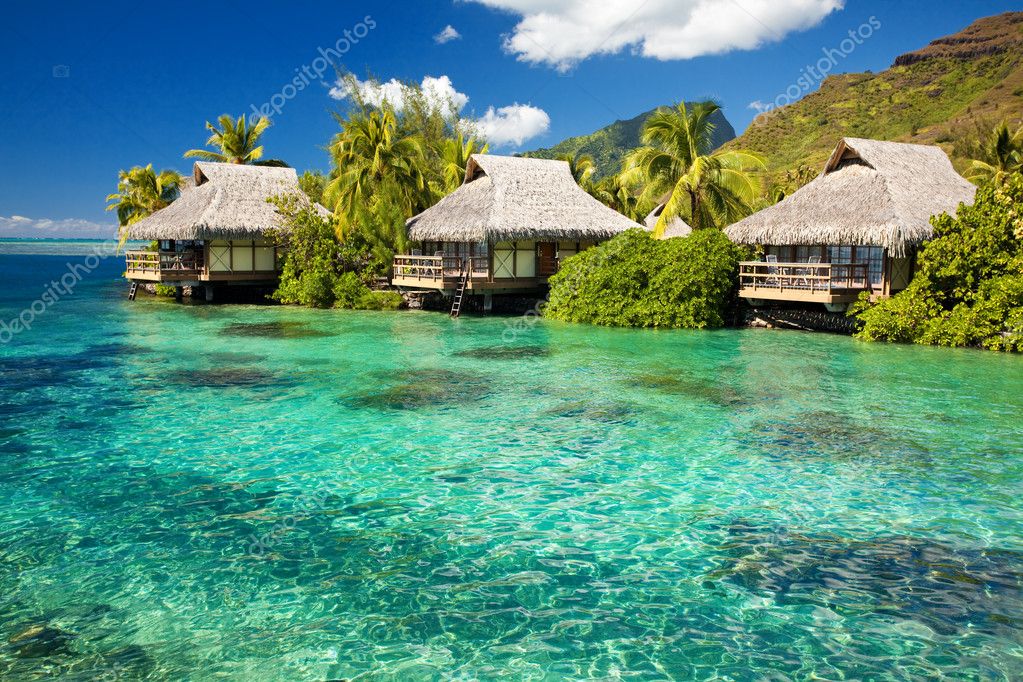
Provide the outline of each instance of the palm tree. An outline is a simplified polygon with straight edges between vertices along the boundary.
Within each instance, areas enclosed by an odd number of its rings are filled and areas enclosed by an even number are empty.
[[[712,135],[716,127],[710,118],[721,109],[716,103],[706,102],[694,105],[690,111],[684,102],[673,108],[662,108],[651,115],[644,125],[642,140],[646,146],[633,151],[626,160],[626,181],[645,183],[643,197],[652,202],[662,198],[666,204],[655,229],[655,235],[660,236],[670,222],[680,216],[695,229],[721,227],[749,214],[758,194],[759,183],[751,171],[765,168],[763,160],[756,154],[740,151],[713,151]]]
[[[419,136],[400,133],[396,115],[391,108],[378,110],[354,112],[348,119],[338,118],[342,128],[335,136],[329,147],[336,173],[325,189],[323,197],[328,206],[333,208],[336,215],[350,222],[370,203],[382,185],[387,184],[389,200],[396,200],[408,217],[425,209],[430,203],[433,193],[427,180],[425,144]]]
[[[441,145],[440,155],[445,192],[449,193],[455,190],[463,183],[467,164],[471,155],[478,153],[485,154],[489,150],[488,145],[483,144],[482,148],[473,136],[466,141],[462,132],[458,132],[454,138],[446,138]]]
[[[992,131],[989,138],[982,144],[981,151],[982,158],[974,160],[970,163],[968,180],[978,184],[989,182],[1003,184],[1010,174],[1023,171],[1023,124],[1014,132],[1009,129],[1008,124],[1004,121]]]
[[[180,195],[182,176],[173,170],[163,170],[156,174],[151,163],[145,167],[137,166],[127,171],[120,171],[118,181],[118,191],[107,196],[107,201],[112,203],[105,208],[109,210],[116,210],[119,224],[119,247],[127,240],[127,232],[124,228],[167,206]]]
[[[787,170],[782,177],[768,178],[766,195],[757,204],[757,208],[764,208],[778,203],[797,191],[814,179],[818,174],[817,170],[806,164],[801,164],[795,169]]]
[[[596,170],[596,166],[592,156],[585,154],[579,154],[579,152],[568,152],[555,157],[559,160],[566,161],[569,165],[570,171],[577,184],[584,189],[589,191],[590,181]]]
[[[620,173],[606,177],[594,184],[591,195],[609,207],[621,213],[633,221],[641,221],[644,215],[640,198],[635,190]]]
[[[250,125],[245,115],[239,116],[236,120],[226,113],[218,118],[219,128],[208,120],[205,127],[212,133],[205,144],[220,151],[197,149],[189,150],[184,154],[185,158],[196,158],[208,161],[237,164],[247,164],[267,166],[286,166],[285,162],[275,159],[261,160],[265,149],[258,143],[265,130],[270,127],[271,121],[265,117],[260,117],[254,124]]]

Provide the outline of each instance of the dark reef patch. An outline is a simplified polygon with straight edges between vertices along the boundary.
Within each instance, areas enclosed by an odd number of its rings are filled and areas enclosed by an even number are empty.
[[[271,372],[247,367],[223,367],[225,368],[177,370],[165,375],[168,383],[195,388],[267,388],[280,387],[283,382],[278,376]]]
[[[489,382],[481,375],[469,372],[459,372],[443,369],[414,370],[404,369],[393,372],[372,372],[370,384],[385,383],[384,388],[367,391],[341,398],[340,402],[357,409],[414,410],[432,407],[445,407],[469,403],[485,398],[490,392]]]
[[[803,534],[741,521],[729,527],[729,541],[719,549],[730,558],[723,568],[706,577],[710,580],[723,579],[751,592],[771,594],[780,605],[813,605],[827,608],[841,614],[860,616],[868,612],[892,619],[917,621],[947,636],[978,630],[1004,636],[1023,628],[1023,552],[1000,549],[959,548],[922,538],[901,535],[857,540],[828,535]]]
[[[544,417],[550,417],[577,420],[582,419],[604,424],[619,425],[625,425],[634,424],[639,411],[631,404],[623,402],[597,401],[572,401],[546,410],[542,413]]]
[[[87,385],[87,380],[82,377],[81,373],[88,370],[111,368],[115,364],[110,358],[96,357],[79,357],[56,354],[52,355],[12,357],[0,359],[0,390],[8,391],[22,391],[40,387],[63,385]]]
[[[218,352],[205,353],[203,357],[210,362],[221,363],[254,364],[267,360],[267,356],[259,354],[239,352],[224,351]]]
[[[69,653],[69,646],[76,636],[55,626],[48,624],[31,624],[18,628],[17,632],[8,639],[8,643],[18,658],[44,658],[56,655]]]
[[[530,346],[521,346],[505,345],[503,346],[495,346],[472,348],[456,352],[453,356],[483,360],[512,360],[550,357],[551,351],[548,347],[534,345]]]
[[[925,463],[930,457],[929,449],[891,429],[883,429],[864,423],[852,416],[829,410],[813,410],[789,419],[763,420],[752,425],[743,439],[748,445],[765,454],[787,458],[826,457],[830,459],[845,460],[861,458],[890,460],[900,464],[908,462]]]
[[[320,338],[333,336],[333,334],[313,328],[306,323],[285,321],[276,321],[263,323],[232,323],[222,329],[221,333],[228,336],[283,339]]]
[[[628,385],[637,388],[654,391],[673,396],[682,396],[724,407],[735,407],[748,405],[751,399],[737,389],[718,380],[676,373],[662,374],[640,374],[625,381]]]

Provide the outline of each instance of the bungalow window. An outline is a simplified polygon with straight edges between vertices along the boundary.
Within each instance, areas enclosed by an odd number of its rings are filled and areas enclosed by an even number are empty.
[[[884,254],[884,248],[875,246],[828,246],[830,262],[836,264],[848,264],[853,263],[864,264],[868,265],[868,278],[872,286],[880,286],[882,281]]]

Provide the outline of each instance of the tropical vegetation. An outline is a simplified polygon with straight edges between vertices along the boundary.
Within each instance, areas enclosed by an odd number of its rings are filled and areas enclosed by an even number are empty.
[[[932,218],[935,236],[918,255],[918,269],[909,287],[891,298],[872,305],[864,299],[853,311],[863,324],[858,336],[865,340],[903,342],[950,346],[975,346],[998,350],[1023,350],[1023,190],[1023,177],[1017,172],[1002,183],[990,183],[980,190],[974,205],[961,207],[955,217],[944,215]]]
[[[442,140],[440,153],[442,164],[443,188],[445,193],[449,193],[455,190],[463,183],[469,159],[473,154],[486,154],[489,150],[488,144],[480,143],[474,136],[466,139],[463,131],[457,130],[454,137]]]
[[[665,204],[654,232],[659,236],[671,221],[679,216],[695,229],[723,227],[750,214],[761,190],[761,183],[753,172],[764,167],[764,161],[755,154],[738,150],[715,150],[713,144],[713,115],[721,109],[715,102],[705,102],[689,107],[683,102],[672,108],[659,109],[646,121],[642,135],[645,145],[630,153],[625,162],[624,178],[643,184],[643,196],[648,200],[661,199]]]
[[[163,170],[156,172],[150,163],[146,167],[136,166],[127,171],[120,171],[118,179],[117,191],[107,196],[106,201],[111,202],[105,209],[117,212],[119,228],[119,246],[128,238],[126,227],[167,206],[179,196],[182,182],[182,176],[174,170]]]
[[[207,120],[206,127],[211,133],[205,144],[215,150],[199,149],[189,150],[183,155],[187,158],[195,158],[206,161],[237,164],[248,164],[268,166],[287,166],[283,161],[276,159],[263,159],[264,149],[260,142],[261,137],[272,123],[267,117],[261,117],[250,123],[246,116],[242,115],[235,119],[226,113],[218,118],[219,126]]]
[[[559,159],[568,156],[586,156],[592,159],[594,168],[592,179],[597,182],[618,174],[628,153],[642,145],[641,138],[645,123],[658,109],[653,109],[627,120],[619,120],[592,133],[568,138],[550,147],[522,153],[525,157]],[[735,132],[722,110],[711,116],[714,127],[712,138],[712,144],[715,149],[735,138]]]
[[[284,218],[286,229],[275,231],[271,236],[286,253],[278,288],[273,295],[274,300],[285,303],[324,308],[331,307],[365,309],[397,309],[402,302],[398,293],[372,291],[366,281],[366,273],[372,269],[367,266],[372,258],[369,246],[358,238],[338,240],[334,220],[323,216],[311,205],[299,204],[294,197],[276,199],[277,209]]]
[[[1002,184],[1013,174],[1023,172],[1023,124],[1013,132],[1003,120],[978,147],[977,157],[970,162],[968,178],[978,184],[989,183]]]
[[[552,278],[549,300],[543,310],[544,316],[559,320],[612,326],[679,328],[711,328],[726,325],[728,307],[735,302],[736,275],[739,261],[747,255],[745,249],[734,244],[719,230],[696,231],[689,237],[664,240],[655,239],[637,228],[566,260],[557,274]]]

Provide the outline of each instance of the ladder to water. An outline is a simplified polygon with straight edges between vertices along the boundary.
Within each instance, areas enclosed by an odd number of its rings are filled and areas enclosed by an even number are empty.
[[[459,317],[463,300],[469,277],[471,266],[467,265],[463,265],[460,274],[460,278],[458,288],[455,295],[450,313],[451,317],[455,318]]]
[[[129,301],[134,301],[136,298],[137,292],[139,285],[137,281],[132,281],[130,287],[128,297]]]

